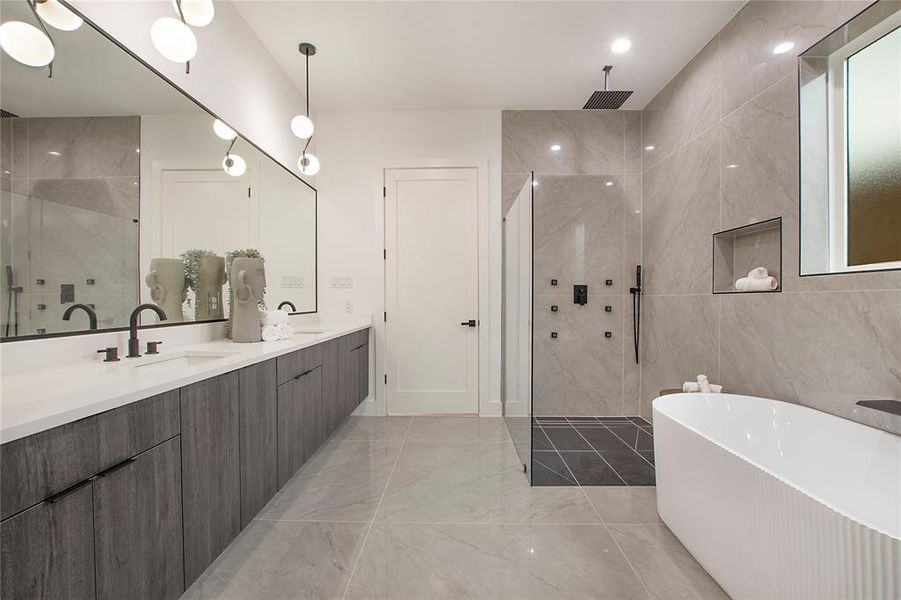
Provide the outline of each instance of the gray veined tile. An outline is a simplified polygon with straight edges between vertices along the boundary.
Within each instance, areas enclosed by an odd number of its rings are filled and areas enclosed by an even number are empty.
[[[649,295],[664,294],[710,294],[712,284],[712,236],[720,227],[720,199],[719,141],[716,129],[711,129],[646,173],[643,182],[642,215],[642,260],[644,293]]]
[[[183,598],[187,600],[265,600],[342,598],[369,525],[361,523],[308,523],[253,521],[241,534],[186,592]]]
[[[510,441],[509,432],[503,418],[453,417],[414,417],[407,434],[407,442],[493,442]]]
[[[400,450],[400,444],[346,441],[326,443],[276,495],[260,513],[257,518],[273,520],[337,521],[368,521],[372,519]]]
[[[662,523],[646,525],[609,525],[615,538],[633,567],[654,598],[682,598],[725,599],[729,597]]]
[[[510,173],[504,172],[502,175],[502,215],[506,215],[515,202],[518,196],[529,183],[531,179],[531,173]]]
[[[600,515],[602,520],[609,524],[653,524],[658,522],[656,495],[656,486],[641,486],[617,487],[608,486],[604,487],[587,487],[582,489]]]
[[[140,117],[134,116],[119,117],[104,117],[28,118],[28,148],[30,179],[51,179],[75,177],[138,177],[140,155],[135,151],[139,147],[140,133]]]
[[[403,441],[412,421],[412,417],[386,417],[350,416],[344,423],[332,436],[330,441],[382,441],[399,443]]]

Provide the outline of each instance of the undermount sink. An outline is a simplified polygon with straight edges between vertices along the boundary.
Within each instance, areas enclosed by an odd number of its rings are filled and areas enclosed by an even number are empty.
[[[309,328],[303,327],[305,328],[295,328],[295,335],[302,334],[321,334],[328,333],[332,330],[321,328]]]
[[[220,360],[237,354],[237,352],[221,351],[182,351],[169,354],[162,354],[157,356],[144,358],[141,363],[132,367],[144,371],[155,368],[166,368],[195,366],[209,363],[213,361]]]

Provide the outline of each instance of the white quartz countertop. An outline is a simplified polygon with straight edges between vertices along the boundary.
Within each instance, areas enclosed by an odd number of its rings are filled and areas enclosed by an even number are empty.
[[[370,327],[370,320],[366,318],[330,326],[295,327],[295,334],[291,339],[272,342],[240,344],[224,339],[170,347],[162,346],[158,355],[129,359],[123,358],[118,362],[84,361],[31,371],[3,375],[0,402],[0,443],[5,443],[165,392],[330,340]],[[205,358],[192,365],[186,361],[160,361],[167,357],[186,353],[193,355],[225,355]]]

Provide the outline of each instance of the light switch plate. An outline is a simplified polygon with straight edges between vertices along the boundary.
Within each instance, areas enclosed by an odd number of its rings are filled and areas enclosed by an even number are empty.
[[[353,278],[346,276],[342,276],[340,277],[332,277],[330,280],[330,287],[334,289],[353,289]]]
[[[301,276],[283,275],[281,278],[281,288],[304,288],[304,278]]]

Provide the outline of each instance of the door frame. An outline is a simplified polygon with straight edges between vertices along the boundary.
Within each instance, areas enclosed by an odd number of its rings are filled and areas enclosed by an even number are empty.
[[[489,397],[491,363],[490,340],[491,319],[489,289],[489,193],[488,184],[489,162],[487,158],[470,158],[449,159],[418,159],[383,161],[377,172],[377,200],[375,204],[375,247],[373,253],[374,272],[382,274],[373,278],[374,311],[372,317],[375,355],[374,370],[373,400],[362,404],[356,414],[387,415],[387,386],[383,378],[387,371],[387,340],[385,322],[383,316],[387,306],[387,263],[384,257],[386,238],[385,207],[386,170],[394,169],[474,168],[477,172],[477,200],[478,310],[478,400],[479,416],[489,414],[486,409]]]

